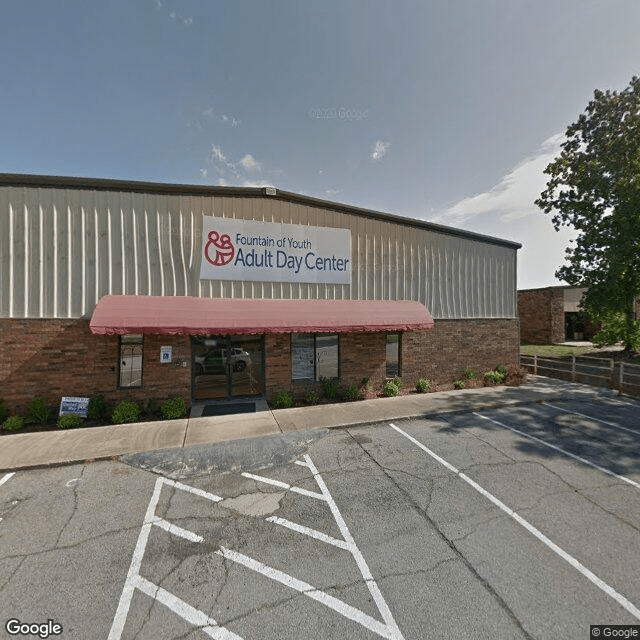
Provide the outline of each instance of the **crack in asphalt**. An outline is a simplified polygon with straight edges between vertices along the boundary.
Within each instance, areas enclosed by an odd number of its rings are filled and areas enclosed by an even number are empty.
[[[527,631],[506,602],[502,597],[484,577],[480,575],[476,569],[457,546],[454,541],[449,539],[440,529],[434,520],[429,516],[428,512],[429,504],[426,509],[422,509],[406,490],[402,488],[386,470],[383,466],[381,466],[365,448],[354,438],[354,442],[361,448],[370,459],[382,472],[413,507],[434,529],[440,538],[461,561],[469,571],[496,601],[500,607],[527,639],[533,640],[533,638]]]
[[[620,486],[620,481],[613,480],[606,484],[593,487],[577,487],[567,480],[554,470],[548,467],[545,462],[537,460],[515,460],[515,464],[528,464],[537,466],[554,476],[557,480],[568,488],[566,491],[558,491],[544,494],[538,498],[534,504],[527,507],[520,507],[525,510],[530,510],[536,508],[543,498],[550,497],[564,493],[573,493],[582,497],[598,508],[610,515],[620,522],[632,527],[635,531],[640,531],[640,527],[631,522],[616,512],[607,509],[594,500],[581,492],[599,488],[610,488],[616,486]],[[476,434],[470,434],[483,442],[487,442],[482,438]],[[496,448],[496,451],[508,457],[508,454]],[[475,465],[478,466],[490,466],[488,465]],[[465,471],[474,467],[468,467]],[[492,446],[490,443],[486,443]]]
[[[87,543],[106,537],[123,532],[136,531],[140,531],[140,525],[135,525],[130,527],[124,527],[99,534],[68,545],[55,546],[40,550],[24,554],[17,554],[2,556],[0,556],[0,560],[19,558],[28,558],[40,555],[59,551],[63,551],[76,548]]]
[[[20,561],[13,570],[8,578],[0,588],[0,593],[2,593],[12,580],[17,573],[24,562],[28,556],[24,555],[20,556],[13,556],[17,558],[20,557]]]
[[[293,591],[290,596],[273,601],[259,606],[250,611],[236,615],[218,622],[220,626],[226,626],[231,623],[233,623],[247,619],[256,614],[261,612],[274,610],[283,605],[294,601],[310,592],[318,591],[327,592],[331,590],[341,591],[352,587],[361,586],[366,588],[366,581],[362,578],[348,582],[317,586],[313,586],[313,588],[303,591]],[[437,561],[433,566],[426,568],[403,572],[390,572],[374,580],[379,584],[387,579],[401,577],[410,577],[420,575],[427,575],[436,571],[446,564],[459,561],[457,557],[452,557]],[[369,593],[368,600],[371,603],[373,600]]]
[[[151,614],[156,604],[157,600],[156,601],[157,594],[160,588],[160,585],[155,585],[156,588],[150,605],[145,616],[142,620],[138,629],[133,636],[133,640],[136,640],[146,625],[150,622],[151,618]]]
[[[58,536],[54,545],[54,548],[56,548],[65,530],[70,523],[77,511],[78,505],[78,489],[86,469],[88,465],[84,464],[81,469],[80,475],[77,482],[73,484],[73,490],[74,502],[72,511],[67,521],[62,528]]]

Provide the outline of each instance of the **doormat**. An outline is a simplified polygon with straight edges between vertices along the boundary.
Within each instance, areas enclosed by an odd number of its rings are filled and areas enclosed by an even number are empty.
[[[224,415],[244,413],[251,413],[256,412],[256,402],[244,402],[242,403],[216,404],[210,404],[205,406],[202,413],[202,417],[206,417]]]

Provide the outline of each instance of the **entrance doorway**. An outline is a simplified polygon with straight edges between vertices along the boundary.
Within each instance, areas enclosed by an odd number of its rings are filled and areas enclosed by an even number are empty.
[[[198,400],[238,398],[236,397],[262,395],[264,391],[264,343],[263,336],[245,335],[192,336],[192,394],[194,399]]]

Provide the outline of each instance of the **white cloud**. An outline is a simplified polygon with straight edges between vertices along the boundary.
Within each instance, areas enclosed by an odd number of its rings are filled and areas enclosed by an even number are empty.
[[[561,228],[559,232],[554,231],[550,216],[544,214],[534,203],[545,187],[548,177],[542,171],[559,153],[564,134],[557,134],[545,140],[535,154],[525,159],[503,177],[497,184],[487,191],[461,200],[435,217],[429,217],[430,221],[462,228],[484,234],[513,240],[524,245],[518,252],[518,289],[561,285],[555,277],[555,271],[564,263],[564,253],[571,240],[577,238],[577,232],[571,228]]]
[[[270,182],[266,181],[256,181],[244,180],[242,184],[243,187],[275,187],[275,185]]]
[[[457,225],[469,218],[483,213],[492,212],[500,214],[503,221],[515,220],[540,212],[534,202],[546,185],[547,178],[543,171],[550,162],[558,155],[564,134],[556,134],[543,142],[537,154],[527,158],[508,173],[497,184],[487,191],[461,200],[431,221]]]
[[[239,161],[243,168],[248,171],[260,171],[260,164],[256,162],[251,154],[247,154]]]
[[[211,150],[211,159],[227,164],[227,160],[220,146],[212,145]]]
[[[176,11],[170,11],[167,9],[165,9],[166,13],[171,20],[176,21],[182,22],[185,26],[190,27],[193,23],[193,17],[184,17],[176,13]],[[158,11],[162,9],[163,7],[161,0],[154,0],[155,8]]]
[[[240,120],[232,116],[229,116],[225,114],[217,115],[215,112],[213,107],[209,106],[204,110],[202,111],[202,115],[210,119],[220,121],[229,124],[233,127],[238,127],[240,124]]]
[[[248,153],[236,162],[229,159],[223,150],[220,145],[212,144],[209,156],[207,157],[206,162],[213,165],[218,175],[219,185],[224,186],[231,184],[250,187],[254,187],[275,186],[267,179],[255,180],[249,175],[262,170],[261,164],[256,161],[252,154]],[[209,174],[208,168],[204,168],[199,170],[206,179]],[[269,171],[270,174],[279,173],[276,171]]]
[[[343,190],[341,189],[329,189],[325,190],[326,195],[332,197],[341,193],[342,193]]]
[[[374,145],[374,148],[371,154],[371,159],[377,161],[382,159],[387,153],[391,143],[386,142],[382,140],[377,140]]]

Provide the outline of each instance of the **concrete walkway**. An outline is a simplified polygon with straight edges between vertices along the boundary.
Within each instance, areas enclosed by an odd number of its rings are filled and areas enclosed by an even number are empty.
[[[565,396],[581,396],[615,395],[610,390],[569,383],[560,380],[530,375],[526,383],[519,387],[501,386],[384,398],[345,403],[266,411],[254,413],[97,427],[73,430],[5,435],[0,438],[0,472],[59,465],[114,458],[125,454],[186,447],[309,429],[344,427],[435,415],[444,413],[473,411],[499,406],[511,406],[548,400]]]

